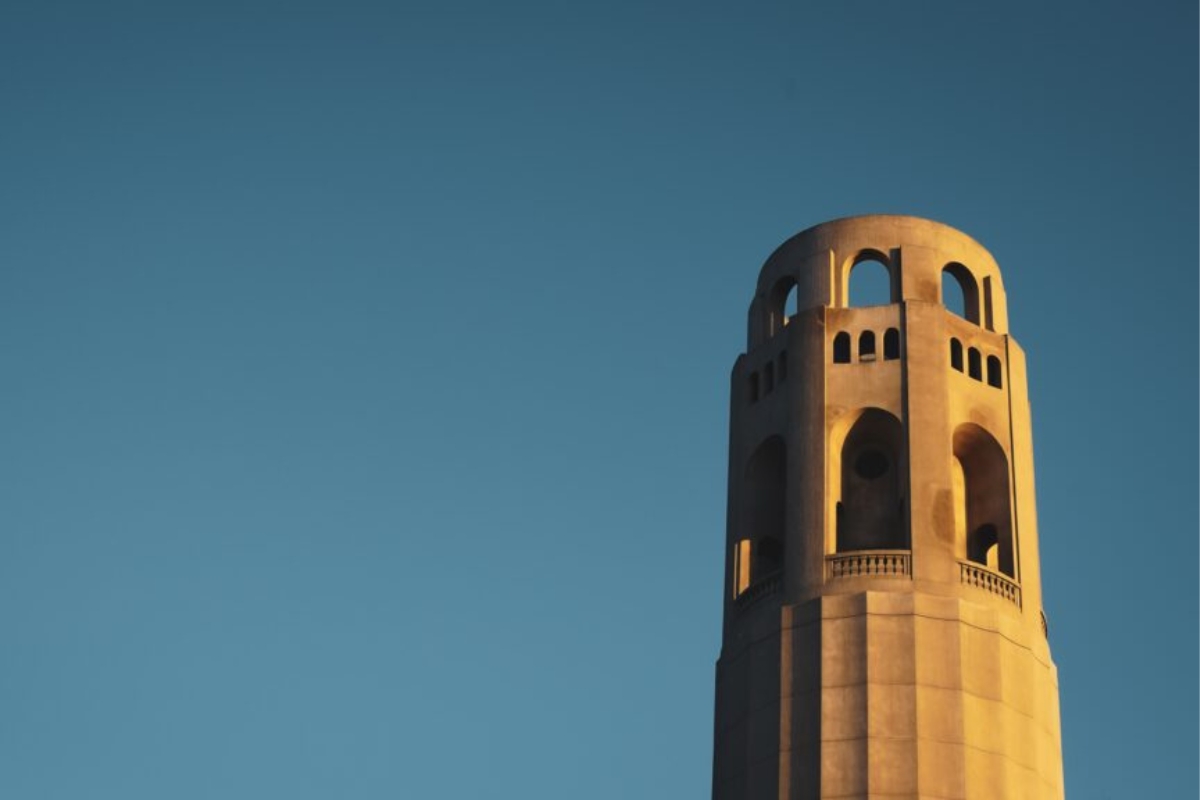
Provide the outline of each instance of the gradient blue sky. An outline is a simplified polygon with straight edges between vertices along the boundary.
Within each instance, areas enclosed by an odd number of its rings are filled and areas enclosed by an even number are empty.
[[[17,800],[252,798],[698,798],[709,794],[713,665],[719,647],[729,367],[744,345],[745,313],[762,260],[791,233],[834,216],[878,212],[925,215],[967,231],[992,251],[1003,268],[1014,334],[1029,353],[1046,603],[1060,676],[1068,794],[1076,799],[1197,796],[1197,236],[1197,10],[1195,2],[952,3],[464,2],[450,3],[6,3],[0,19],[0,420],[0,796]]]

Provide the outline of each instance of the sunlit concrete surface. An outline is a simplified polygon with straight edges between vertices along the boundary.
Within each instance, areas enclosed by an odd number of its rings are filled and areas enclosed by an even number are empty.
[[[1024,354],[1008,331],[1007,303],[999,270],[989,253],[968,236],[937,222],[902,216],[868,216],[833,221],[804,231],[781,245],[763,266],[749,312],[748,350],[733,365],[723,646],[717,666],[713,795],[718,800],[782,798],[1060,798],[1064,797],[1056,669],[1050,657],[1039,566],[1030,416]],[[891,303],[862,307],[854,292],[859,269],[879,269],[887,276]],[[948,310],[943,286],[953,287],[961,315]]]

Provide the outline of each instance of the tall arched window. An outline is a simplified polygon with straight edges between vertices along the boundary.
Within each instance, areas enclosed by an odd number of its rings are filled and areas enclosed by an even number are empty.
[[[963,355],[963,347],[961,342],[956,338],[951,338],[950,343],[950,359],[951,367],[957,371],[962,372],[964,368]]]
[[[860,336],[859,341],[859,361],[870,361],[875,359],[876,355],[876,339],[873,331],[863,331]]]
[[[1002,388],[1002,376],[1001,361],[997,356],[989,355],[986,360],[987,368],[987,381],[990,386],[998,388]]]
[[[851,359],[851,339],[849,333],[845,332],[840,332],[834,337],[833,348],[833,359],[834,363],[850,363]]]
[[[841,448],[839,477],[840,481],[836,518],[836,548],[838,552],[874,549],[904,549],[909,546],[904,511],[904,501],[907,484],[902,425],[893,415],[878,409],[866,409],[848,432]]]
[[[786,498],[786,449],[782,437],[774,436],[763,442],[751,456],[744,474],[740,495],[739,524],[739,541],[748,542],[742,555],[743,562],[733,564],[735,589],[741,577],[748,586],[778,571],[783,563],[785,504]]]
[[[900,337],[898,329],[894,328],[889,328],[885,331],[883,345],[883,354],[884,360],[897,360],[900,356]]]
[[[896,283],[889,265],[879,257],[874,257],[869,252],[851,267],[847,283],[847,307],[865,307],[891,304],[897,300]]]
[[[953,436],[953,457],[956,463],[955,471],[963,477],[954,481],[955,517],[958,522],[959,553],[969,561],[986,566],[1011,577],[1016,578],[1014,545],[1012,533],[1009,471],[1007,458],[1002,448],[988,432],[974,423],[965,423],[956,429]]]
[[[970,377],[976,380],[982,380],[982,368],[981,355],[978,349],[971,347],[968,351],[968,373]]]
[[[979,290],[973,274],[963,265],[955,261],[943,267],[942,276],[942,293],[943,305],[954,313],[976,324],[980,324]]]

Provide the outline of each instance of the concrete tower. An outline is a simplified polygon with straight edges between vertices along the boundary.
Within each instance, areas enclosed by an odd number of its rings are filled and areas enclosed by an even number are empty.
[[[1030,415],[1024,354],[1008,332],[1006,302],[997,263],[976,241],[933,221],[902,216],[865,216],[818,225],[786,241],[764,264],[749,312],[749,347],[733,366],[723,646],[717,668],[713,796],[717,800],[828,798],[1035,799],[1063,797],[1057,677],[1049,654],[1039,566]],[[881,263],[890,279],[890,304],[854,308],[850,279],[866,260]],[[961,287],[964,317],[947,310],[941,296],[945,273]]]

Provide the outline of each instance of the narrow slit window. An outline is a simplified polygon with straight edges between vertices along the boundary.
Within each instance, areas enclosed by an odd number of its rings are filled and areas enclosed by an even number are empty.
[[[997,388],[1002,388],[1002,384],[1001,363],[998,357],[993,355],[987,357],[987,383],[991,386]]]
[[[859,342],[859,357],[860,361],[871,361],[875,360],[876,352],[876,338],[873,331],[865,331],[860,335]]]
[[[787,375],[787,351],[782,351],[778,358],[777,377],[777,381],[781,384],[785,382]]]
[[[763,379],[764,384],[763,389],[763,393],[768,394],[773,391],[775,382],[774,377],[774,366],[773,362],[768,362],[765,366],[763,372]]]
[[[884,360],[897,360],[900,356],[900,338],[898,329],[894,328],[888,328],[884,334],[883,349],[883,354]]]
[[[833,359],[834,363],[850,363],[851,359],[851,342],[850,335],[846,332],[840,332],[835,337],[833,345]]]
[[[968,349],[968,373],[971,378],[977,380],[982,380],[982,364],[980,351],[973,347]]]
[[[750,403],[754,403],[758,401],[759,397],[759,386],[758,373],[753,371],[748,378],[748,394]]]
[[[950,357],[951,367],[957,371],[962,372],[964,368],[963,357],[963,348],[961,342],[957,339],[953,337],[950,341]]]

